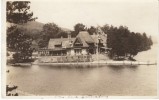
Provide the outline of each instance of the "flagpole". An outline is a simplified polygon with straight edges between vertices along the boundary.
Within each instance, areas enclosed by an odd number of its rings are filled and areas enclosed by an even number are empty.
[[[97,27],[97,50],[96,48],[97,60],[99,64],[99,55],[98,52],[99,54],[98,49],[99,51],[98,47],[99,48],[98,44],[99,40],[98,41],[99,36],[98,29]]]

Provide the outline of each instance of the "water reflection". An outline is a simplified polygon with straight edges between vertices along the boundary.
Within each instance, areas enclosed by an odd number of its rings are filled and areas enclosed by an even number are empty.
[[[125,66],[113,65],[102,65],[98,66],[86,65],[85,66],[81,65],[71,65],[73,66],[67,65],[34,65],[30,66],[23,66],[13,67],[11,66],[7,68],[11,71],[10,72],[7,76],[8,84],[9,82],[13,83],[18,86],[19,89],[24,91],[28,93],[39,95],[145,95],[142,93],[146,93],[150,95],[154,95],[156,92],[156,81],[155,77],[156,73],[155,68],[156,70],[156,66],[152,66],[146,67],[146,65],[141,66],[129,66],[123,65]]]
[[[133,70],[133,71],[137,71],[137,70],[139,66],[137,65],[132,65],[130,66],[126,66],[127,68]]]
[[[43,68],[56,69],[89,69],[96,68],[98,66],[92,65],[39,65],[39,67]]]
[[[33,66],[29,65],[21,65],[13,66],[9,65],[6,67],[13,67],[17,68],[15,67],[20,68],[31,68]]]
[[[109,69],[117,70],[121,70],[125,68],[125,66],[119,65],[108,65],[107,67],[111,68]]]
[[[27,93],[38,95],[93,95],[101,95],[106,96],[110,95],[121,96],[153,96],[157,95],[157,66],[155,65],[148,66],[146,65],[138,65],[134,66],[128,65],[130,66],[122,65],[124,66],[116,65],[75,65],[41,65],[34,65],[30,66],[8,66],[7,69],[11,71],[7,74],[7,84],[12,83],[15,85],[17,85],[19,90],[25,91]],[[140,62],[140,59],[145,59],[145,57],[149,58],[149,59],[153,58],[157,59],[152,55],[156,56],[156,52],[152,51],[153,55],[149,50],[148,52],[150,53],[145,52],[139,54],[136,59]]]
[[[138,67],[138,65],[109,65],[106,67],[110,67],[109,68],[117,71],[122,70],[126,68],[130,68],[132,70],[136,70]]]

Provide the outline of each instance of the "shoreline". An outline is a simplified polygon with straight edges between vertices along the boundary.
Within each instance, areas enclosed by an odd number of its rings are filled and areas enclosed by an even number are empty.
[[[100,61],[86,62],[65,62],[61,63],[63,62],[57,63],[48,62],[42,63],[44,62],[39,62],[25,63],[21,63],[9,64],[7,65],[18,66],[24,66],[39,65],[157,65],[157,62],[145,61],[114,61],[108,60],[110,61]]]
[[[93,62],[77,62],[63,63],[39,63],[36,65],[45,65],[49,64],[54,65],[157,65],[157,63],[155,62],[148,62],[134,61],[95,61]]]

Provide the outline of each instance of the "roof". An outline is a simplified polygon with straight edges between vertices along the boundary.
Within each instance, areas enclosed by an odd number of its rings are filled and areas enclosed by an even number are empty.
[[[62,45],[63,48],[67,48],[70,47],[69,43],[69,39],[67,38],[53,38],[55,39],[50,39],[48,45],[48,49],[54,49],[55,47],[55,45]],[[74,41],[75,39],[76,38],[71,38],[71,41]]]
[[[85,42],[90,43],[94,43],[94,41],[90,34],[86,31],[80,31],[82,32],[78,32],[80,33],[76,36],[79,37],[85,41]]]
[[[106,41],[106,36],[102,36],[101,34],[98,38],[98,35],[91,35],[86,31],[83,31],[79,32],[79,34],[75,37],[77,38],[71,38],[71,40],[73,43],[73,44],[77,41],[78,41],[83,44],[83,47],[89,47],[89,44],[91,43],[95,43],[99,42],[97,41],[99,37],[102,41],[102,43],[105,43]],[[69,48],[73,46],[74,45],[70,45],[70,42],[68,38],[53,38],[55,39],[50,39],[48,45],[48,49],[54,49],[58,48],[54,46],[57,45],[61,45],[63,49],[64,48]]]
[[[79,33],[76,38],[77,39],[78,39],[82,42],[83,46],[84,47],[88,47],[89,42],[90,43],[94,43],[94,41],[90,34],[86,31],[83,31],[79,32]],[[74,42],[75,42],[75,41],[74,40]]]

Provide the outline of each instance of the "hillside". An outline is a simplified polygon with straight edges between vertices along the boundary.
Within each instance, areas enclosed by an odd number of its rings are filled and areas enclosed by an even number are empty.
[[[22,28],[27,30],[26,31],[25,33],[31,36],[34,40],[32,44],[33,49],[34,48],[37,48],[38,43],[40,40],[40,35],[43,28],[44,23],[41,23],[36,21],[32,21],[21,25],[17,25],[18,28]],[[69,32],[67,31],[72,31],[66,28],[62,28],[60,27],[62,31]]]
[[[36,21],[32,21],[27,23],[26,23],[22,25],[16,25],[20,28],[22,28],[26,29],[28,34],[36,35],[35,34],[37,35],[39,32],[39,35],[42,30],[44,23],[41,23]],[[68,30],[70,29],[59,27],[64,31],[70,31],[72,30]]]
[[[33,21],[26,23],[22,25],[17,25],[18,28],[22,28],[26,29],[26,34],[30,35],[32,37],[39,36],[41,31],[42,31],[43,26],[44,24],[36,21]]]
[[[26,23],[22,25],[18,25],[18,27],[20,27],[30,30],[37,30],[42,31],[42,30],[44,23],[39,22],[35,21],[31,21],[31,22]],[[65,28],[58,26],[64,31],[72,31],[69,29]]]
[[[31,21],[33,22],[29,22],[24,24],[19,24],[9,23],[7,22],[6,26],[9,27],[14,26],[12,25],[16,25],[18,28],[22,28],[26,30],[26,32],[25,33],[30,35],[33,36],[39,34],[40,34],[40,33],[42,30],[44,24],[36,21]]]
[[[36,21],[32,21],[27,23],[26,23],[22,25],[18,25],[18,27],[20,27],[24,28],[28,30],[35,30],[42,31],[43,26],[44,24]]]

